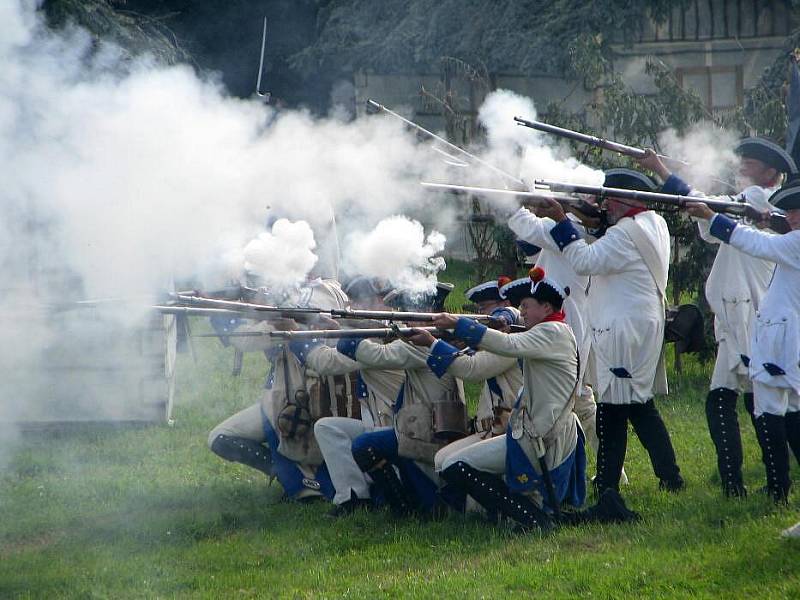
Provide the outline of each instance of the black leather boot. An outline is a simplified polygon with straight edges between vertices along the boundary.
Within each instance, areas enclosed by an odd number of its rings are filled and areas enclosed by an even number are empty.
[[[742,477],[743,451],[736,408],[738,395],[736,391],[726,388],[716,388],[708,393],[705,406],[709,431],[716,450],[717,458],[717,464],[721,479],[722,488],[725,495],[729,497],[746,497],[746,491]]]
[[[490,513],[499,513],[513,520],[524,528],[545,530],[553,527],[553,520],[529,499],[523,495],[512,493],[501,479],[495,475],[475,469],[463,461],[458,461],[440,473],[441,477],[449,484],[463,489]]]
[[[393,465],[385,460],[384,455],[371,445],[353,451],[354,460],[361,470],[369,475],[378,489],[383,495],[393,513],[398,516],[409,516],[415,512],[416,503],[400,479]]]
[[[763,413],[756,420],[756,432],[762,451],[762,461],[766,467],[767,490],[776,503],[786,503],[790,487],[789,470],[789,460],[787,442],[785,417],[768,413]]]
[[[241,463],[261,471],[270,477],[274,476],[271,452],[269,448],[258,442],[244,438],[219,434],[212,443],[211,450],[217,455],[229,461]]]
[[[754,394],[751,392],[745,392],[743,395],[744,405],[754,429],[755,431],[756,423],[755,425],[754,404]]]
[[[594,483],[599,498],[606,489],[618,490],[620,478],[627,448],[627,434],[629,405],[614,405],[600,402],[597,406],[596,421],[596,426],[599,444],[597,455],[597,468]]]
[[[576,525],[590,522],[611,523],[634,522],[640,520],[640,515],[637,513],[628,509],[618,491],[608,488],[600,496],[596,504],[584,510],[575,512],[566,512],[562,513],[564,519],[567,523]]]
[[[637,436],[649,455],[654,472],[659,480],[659,489],[675,492],[684,489],[685,483],[681,476],[669,434],[663,421],[651,398],[649,401],[643,404],[631,404],[630,409],[630,419]]]
[[[785,422],[787,441],[799,465],[800,463],[800,412],[787,412],[785,416]]]

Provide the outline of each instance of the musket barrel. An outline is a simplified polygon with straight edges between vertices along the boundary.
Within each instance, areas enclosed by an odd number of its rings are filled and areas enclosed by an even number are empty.
[[[408,119],[395,112],[383,105],[371,99],[367,99],[366,103],[369,113],[384,112],[394,117],[423,134],[459,154],[477,163],[512,182],[527,189],[525,182],[520,178],[513,175],[483,160],[460,147],[450,142]]]
[[[164,314],[168,314],[188,316],[200,316],[204,317],[219,316],[229,316],[233,318],[241,318],[246,316],[240,311],[217,308],[205,308],[178,306],[155,305],[152,308]]]
[[[425,182],[421,182],[422,186],[432,189],[439,189],[453,191],[458,191],[475,194],[510,196],[525,198],[529,198],[533,200],[546,200],[551,199],[560,203],[571,207],[579,211],[588,217],[593,218],[600,217],[600,210],[589,204],[583,200],[570,195],[544,189],[540,188],[527,192],[517,192],[510,190],[501,190],[503,189]],[[536,184],[541,186],[541,181]]]
[[[349,319],[366,319],[386,321],[412,322],[416,321],[423,322],[428,322],[433,321],[435,313],[399,311],[393,311],[350,309],[332,309],[330,312],[333,317]],[[487,315],[473,314],[460,314],[456,316],[461,316],[482,321],[489,321],[493,318]]]
[[[173,296],[179,301],[190,305],[212,307],[241,311],[251,311],[265,313],[275,313],[279,315],[296,315],[300,316],[315,315],[325,312],[321,309],[305,307],[281,307],[257,304],[238,301],[232,301],[177,294]]]
[[[701,202],[706,204],[711,208],[720,212],[742,215],[747,212],[748,204],[739,202],[715,200],[702,197],[684,196],[653,192],[579,184],[542,180],[538,182],[556,191],[611,197],[641,201],[647,203],[656,203],[673,205],[682,207],[691,202]]]
[[[349,338],[380,338],[393,337],[397,335],[409,335],[419,330],[432,332],[442,331],[435,327],[389,327],[385,328],[355,329],[302,330],[290,331],[273,331],[269,332],[270,337],[285,340],[299,340]]]
[[[513,117],[517,124],[523,126],[573,140],[637,158],[643,158],[646,154],[645,150],[587,134],[537,121],[526,120],[520,117]]]

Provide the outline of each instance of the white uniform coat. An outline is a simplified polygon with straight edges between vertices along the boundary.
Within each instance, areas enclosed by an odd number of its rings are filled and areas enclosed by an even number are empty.
[[[572,411],[571,407],[578,380],[577,347],[576,340],[569,326],[562,322],[543,322],[522,333],[506,334],[490,329],[486,330],[479,344],[480,348],[499,355],[522,360],[523,383],[520,406],[512,415],[510,422],[511,435],[516,439],[527,438],[538,455],[544,454],[548,469],[555,469],[575,450],[577,439],[577,418]],[[534,462],[534,468],[538,469],[538,464]]]
[[[705,287],[706,298],[714,315],[714,327],[715,339],[719,345],[715,373],[711,383],[711,389],[722,387],[737,389],[736,380],[738,376],[747,376],[748,369],[741,357],[750,357],[750,335],[751,327],[774,270],[774,263],[749,255],[728,244],[720,244],[720,240],[709,233],[709,221],[698,219],[698,229],[703,240],[720,245]],[[761,211],[773,209],[766,200],[775,189],[752,186],[745,189],[737,198]],[[732,373],[735,377],[725,376]]]
[[[293,397],[295,391],[304,388],[309,377],[318,375],[303,367],[291,351],[281,343],[275,343],[269,335],[255,337],[229,337],[231,345],[244,352],[266,351],[270,354],[272,362],[271,378],[261,397],[261,409],[277,432],[278,416],[285,405],[288,397]],[[311,307],[324,309],[345,308],[348,299],[335,280],[317,280],[310,283],[299,291],[296,305],[300,307]],[[321,464],[322,458],[314,444],[309,448],[303,443],[280,438],[279,451],[286,457],[299,463],[314,465]],[[240,326],[237,331],[254,331],[267,332],[273,329],[269,321],[260,321]],[[287,391],[285,372],[289,373],[290,384]],[[329,380],[329,384],[333,390],[333,382]]]
[[[576,273],[568,259],[562,253],[549,233],[556,223],[552,219],[539,217],[522,206],[508,221],[508,225],[518,238],[542,248],[537,257],[536,265],[544,269],[546,275],[564,287],[570,287],[570,294],[563,303],[566,322],[572,329],[578,344],[578,348],[581,364],[581,380],[588,364],[591,345],[591,332],[586,316],[590,276]],[[582,229],[577,223],[576,228]]]
[[[448,373],[439,379],[427,366],[428,349],[416,347],[402,340],[397,340],[388,344],[378,344],[367,339],[358,344],[355,354],[356,360],[367,367],[383,369],[399,369],[405,371],[402,405],[394,417],[394,427],[397,434],[401,456],[422,461],[433,467],[435,453],[443,444],[433,438],[433,411],[437,403],[457,402],[464,403],[463,383]]]
[[[561,251],[578,275],[592,275],[589,297],[591,308],[588,317],[591,335],[593,368],[589,369],[596,379],[594,386],[599,402],[615,404],[645,403],[657,393],[666,393],[666,378],[663,367],[663,348],[665,317],[664,295],[670,257],[670,235],[664,218],[652,211],[644,211],[632,217],[625,217],[608,229],[605,235],[590,245],[577,236]]]
[[[783,235],[773,234],[738,224],[729,238],[730,245],[750,255],[777,263],[773,279],[761,303],[752,332],[751,347],[750,375],[753,380],[773,387],[792,389],[795,394],[800,394],[800,231],[795,230]],[[770,375],[765,364],[776,365],[785,371],[785,375]]]
[[[367,388],[368,396],[360,399],[361,409],[361,419],[367,428],[391,426],[393,419],[393,408],[399,392],[405,381],[405,373],[400,370],[388,370],[371,368],[349,358],[332,347],[323,345],[317,347],[310,351],[306,359],[306,365],[321,375],[329,376],[354,373],[358,371]]]

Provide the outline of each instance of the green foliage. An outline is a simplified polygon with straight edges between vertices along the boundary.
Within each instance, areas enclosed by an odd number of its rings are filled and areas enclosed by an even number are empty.
[[[101,40],[114,43],[130,56],[148,53],[164,64],[172,64],[189,60],[189,55],[181,48],[172,32],[159,20],[139,14],[126,11],[124,0],[47,0],[42,7],[49,26],[58,29],[73,23],[78,25],[90,33],[98,45]]]
[[[585,2],[581,0],[401,0],[339,0],[322,4],[318,16],[318,39],[314,45],[295,55],[291,64],[304,72],[331,71],[345,74],[358,69],[374,70],[383,73],[428,73],[437,72],[441,56],[454,56],[470,64],[484,64],[492,73],[564,73],[569,67],[569,53],[581,54],[583,45],[598,45],[602,52],[608,53],[607,40],[629,41],[635,38],[645,17],[650,14],[657,20],[663,19],[671,8],[686,3],[680,0],[652,0],[636,2],[629,0],[607,0],[603,2]]]

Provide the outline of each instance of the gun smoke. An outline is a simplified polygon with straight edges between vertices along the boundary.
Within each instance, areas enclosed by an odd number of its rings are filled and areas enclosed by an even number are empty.
[[[158,336],[144,338],[133,332],[153,317],[145,306],[177,280],[207,277],[219,284],[248,269],[275,285],[293,285],[329,263],[339,244],[331,224],[335,221],[342,244],[342,265],[351,272],[381,277],[413,292],[431,291],[444,262],[439,258],[455,214],[465,207],[443,208],[444,197],[421,189],[419,180],[482,184],[487,173],[478,169],[456,169],[461,180],[455,180],[453,169],[395,120],[385,116],[347,120],[343,117],[316,118],[304,110],[275,110],[256,101],[230,98],[213,78],[203,79],[187,66],[161,66],[146,56],[131,60],[110,44],[95,45],[87,33],[75,27],[49,32],[30,1],[0,1],[0,157],[4,186],[0,235],[4,343],[0,352],[0,421],[56,419],[79,413],[95,421],[121,414],[157,361]],[[514,115],[536,117],[531,100],[503,90],[490,94],[478,116],[489,136],[484,159],[530,181],[544,177],[598,184],[603,176],[512,121]],[[53,313],[49,308],[62,302],[91,298],[144,298],[150,301],[128,302],[119,310]],[[13,433],[0,431],[0,463]],[[436,226],[427,236],[421,221]],[[267,231],[268,214],[278,218]],[[91,377],[89,366],[105,369]]]

